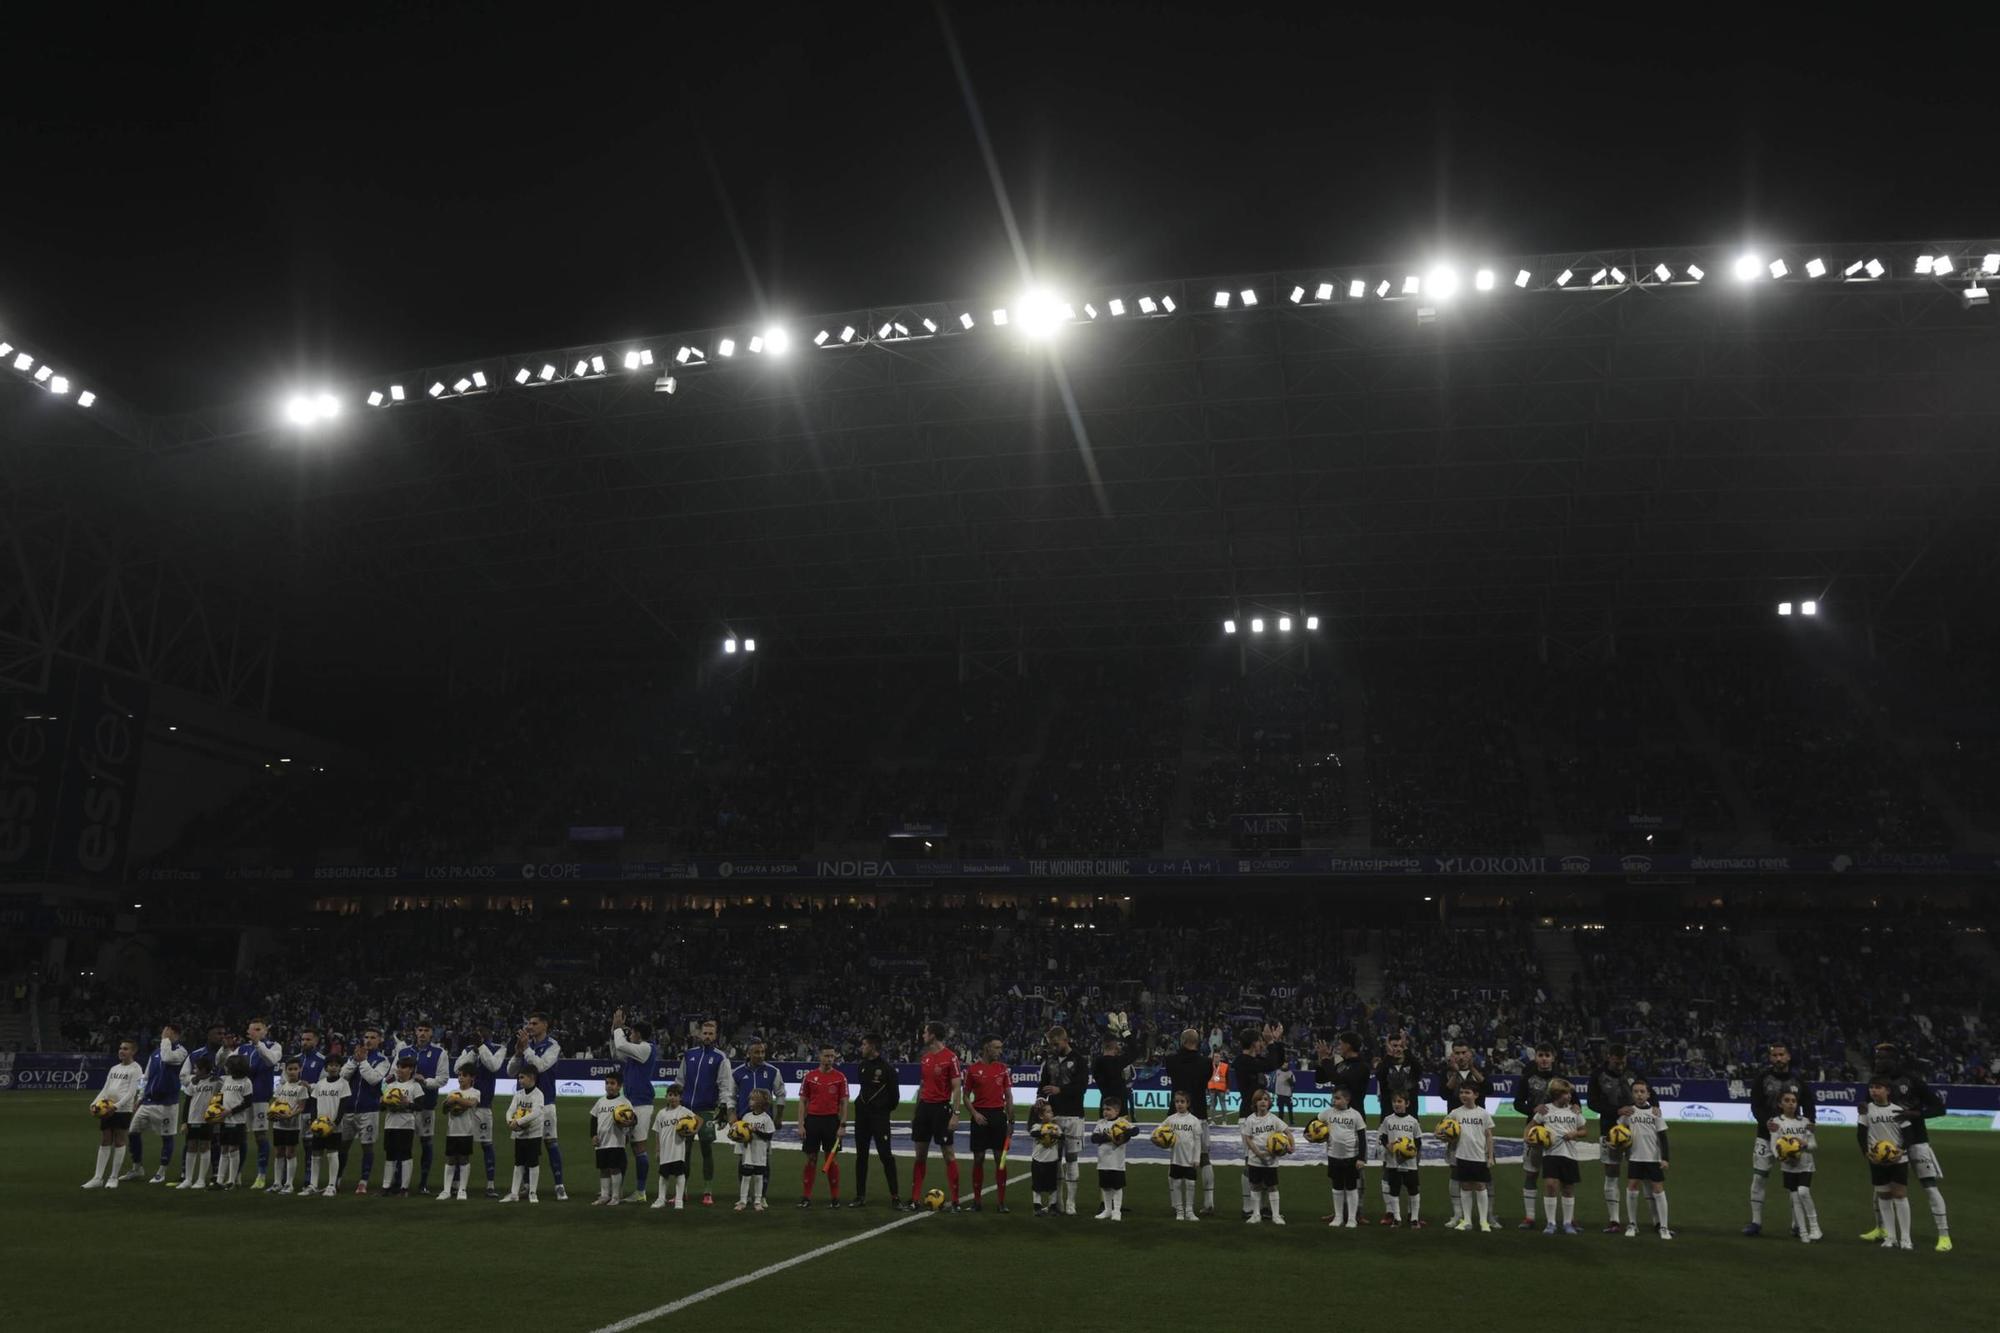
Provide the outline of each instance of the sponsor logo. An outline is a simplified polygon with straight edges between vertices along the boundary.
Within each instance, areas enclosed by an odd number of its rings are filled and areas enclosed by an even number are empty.
[[[202,878],[202,872],[195,869],[173,868],[148,868],[140,872],[139,877],[142,881],[196,881]]]
[[[37,771],[46,757],[47,743],[38,724],[24,719],[16,722],[7,735],[4,753],[0,753],[0,783],[7,784],[0,791],[0,862],[11,864],[21,861],[34,845],[38,811],[40,779]]]
[[[423,867],[423,878],[430,879],[463,880],[468,879],[489,879],[497,877],[498,867],[491,865],[437,865]]]
[[[1288,858],[1263,858],[1237,860],[1237,874],[1264,874],[1285,872],[1294,868],[1295,862]]]
[[[1640,855],[1627,855],[1620,858],[1620,868],[1622,872],[1630,874],[1637,873],[1650,873],[1654,867],[1651,857]]]
[[[1079,858],[1030,858],[1027,862],[1027,872],[1032,877],[1119,877],[1132,875],[1132,861],[1128,858],[1097,859]]]
[[[1688,1103],[1681,1107],[1680,1119],[1692,1121],[1711,1120],[1715,1119],[1715,1112],[1710,1106],[1700,1103]]]
[[[817,876],[823,878],[880,878],[893,877],[897,873],[893,862],[869,860],[824,860],[817,863]]]
[[[1790,870],[1790,858],[1786,856],[1708,856],[1696,855],[1690,859],[1690,869],[1697,871],[1752,871],[1759,872]]]
[[[1678,1100],[1680,1093],[1680,1084],[1673,1084],[1662,1083],[1653,1085],[1652,1091],[1656,1102],[1664,1100]]]
[[[1821,1088],[1816,1095],[1816,1100],[1821,1103],[1839,1103],[1854,1104],[1857,1099],[1855,1090],[1851,1088]]]
[[[1545,856],[1468,856],[1438,858],[1437,873],[1450,874],[1536,875],[1548,873],[1550,859]]]
[[[312,878],[319,880],[371,879],[395,879],[400,877],[400,866],[357,865],[353,866],[329,866],[315,867]]]
[[[1560,869],[1564,874],[1588,874],[1592,867],[1591,859],[1587,856],[1577,855],[1568,855],[1561,858]]]
[[[1391,872],[1414,874],[1422,873],[1424,864],[1421,858],[1413,856],[1357,857],[1335,856],[1328,859],[1327,867],[1328,873],[1368,873]]]
[[[580,879],[583,874],[583,865],[575,863],[544,863],[540,864],[524,864],[520,870],[523,879],[567,880]]]

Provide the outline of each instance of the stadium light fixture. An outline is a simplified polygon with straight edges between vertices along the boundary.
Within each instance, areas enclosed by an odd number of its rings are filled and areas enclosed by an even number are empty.
[[[1940,254],[1936,257],[1933,267],[1933,271],[1936,276],[1947,276],[1954,271],[1954,262],[1949,255]]]
[[[1456,293],[1459,283],[1458,275],[1452,268],[1440,266],[1431,271],[1425,282],[1424,291],[1435,299],[1448,299]]]
[[[1756,254],[1744,254],[1736,259],[1733,266],[1734,276],[1740,281],[1754,281],[1762,271],[1762,261]]]
[[[997,308],[992,313],[992,322],[997,327],[1006,327],[1009,323],[1009,311],[1004,308]]]
[[[1315,615],[1310,615],[1305,618],[1305,629],[1309,631],[1316,631],[1319,627],[1319,618]]]
[[[401,402],[406,400],[406,392],[403,386],[399,384],[392,384],[390,387],[390,397],[393,402]]]
[[[725,337],[718,343],[718,355],[723,358],[728,358],[734,355],[737,346],[733,339]]]
[[[921,322],[927,333],[936,335],[939,326],[933,319],[926,317]],[[773,333],[782,336],[783,331],[774,329],[767,333],[767,342]],[[1095,318],[1094,311],[1091,318]]]
[[[1086,302],[1083,308],[1087,318],[1094,321],[1100,316],[1097,308],[1094,303]]]
[[[1698,265],[1690,264],[1686,270],[1687,276],[1693,281],[1698,283],[1704,279],[1706,275],[1704,270]]]
[[[760,354],[765,350],[765,343],[762,335],[753,335],[746,346],[749,353]]]
[[[1531,279],[1530,271],[1521,268],[1517,273],[1514,284],[1519,289],[1523,289],[1527,287]]]
[[[1927,254],[1918,257],[1915,264],[1915,272],[1919,275],[1929,275],[1932,271],[1935,260],[1934,256]]]
[[[1392,288],[1391,282],[1384,278],[1377,286],[1375,290],[1378,299],[1386,299]]]
[[[685,366],[689,361],[693,354],[691,348],[684,345],[677,350],[675,357],[676,363]]]
[[[1610,267],[1610,275],[1612,283],[1618,285],[1625,285],[1627,281],[1625,273],[1617,266]]]
[[[380,407],[384,401],[384,395],[380,390],[371,391],[366,400],[369,406],[374,407]],[[525,381],[525,371],[522,377]]]
[[[1304,287],[1300,285],[1295,285],[1291,290],[1288,298],[1290,302],[1296,305],[1303,301],[1305,293]]]
[[[317,398],[315,406],[318,416],[322,419],[330,419],[338,415],[340,408],[339,400],[332,393],[322,392]]]
[[[606,362],[602,354],[594,354],[589,359],[592,372],[599,375],[606,373]]]
[[[1810,278],[1816,279],[1825,275],[1827,267],[1823,259],[1815,257],[1807,261],[1805,270]]]
[[[0,358],[4,358],[13,353],[14,349],[13,345],[3,340],[0,340]]]
[[[70,385],[67,377],[57,375],[52,378],[49,387],[51,392],[60,396],[68,394]]]
[[[1106,305],[1112,317],[1123,317],[1126,313],[1126,306],[1122,298],[1112,298]]]
[[[311,401],[302,395],[296,395],[287,401],[285,408],[285,417],[295,425],[308,425],[316,418]]]
[[[844,325],[839,335],[839,341],[843,344],[850,344],[856,335],[857,330],[851,325]]]
[[[1495,282],[1495,273],[1490,269],[1478,269],[1475,275],[1475,289],[1482,292],[1494,290]]]
[[[671,375],[658,377],[655,382],[655,392],[671,395],[675,393],[677,388],[677,380]]]
[[[47,381],[53,373],[52,367],[46,364],[44,364],[35,371],[33,378],[36,383],[42,383]]]
[[[1961,293],[1961,300],[1964,307],[1969,309],[1988,306],[1990,298],[1988,289],[1980,285],[1975,281]]]
[[[885,322],[878,327],[876,337],[879,339],[887,339],[897,326],[891,321]]]
[[[1607,276],[1609,269],[1601,268],[1590,277],[1589,285],[1594,286],[1601,284]]]
[[[91,391],[84,391],[79,394],[77,401],[79,406],[86,408],[91,407],[94,403],[96,399],[95,393]]]
[[[1348,294],[1350,299],[1365,299],[1367,288],[1364,280],[1356,278],[1349,282]]]
[[[1141,313],[1150,315],[1156,313],[1158,309],[1158,304],[1152,296],[1141,296],[1137,302]]]
[[[440,381],[434,381],[427,391],[429,396],[435,399],[441,397],[445,390],[445,385]]]
[[[578,377],[586,375],[589,365],[587,359],[579,359],[575,363],[572,369],[572,375]]]
[[[518,369],[514,379],[517,385],[525,385],[531,380],[531,371],[525,366]]]
[[[26,372],[31,368],[34,362],[32,355],[22,352],[15,359],[14,366],[17,371]]]
[[[823,346],[828,340],[831,335],[828,330],[822,329],[815,334],[812,341],[815,346]],[[969,328],[969,322],[971,317],[968,315],[963,317]]]
[[[755,638],[745,638],[743,641],[743,651],[746,653],[755,653],[757,649]]]
[[[1033,338],[1045,338],[1053,335],[1063,322],[1064,302],[1039,289],[1032,289],[1021,296],[1014,307],[1017,326],[1024,335]]]
[[[1673,273],[1670,268],[1662,262],[1657,264],[1653,272],[1657,280],[1662,283],[1670,282]]]
[[[1233,635],[1237,633],[1237,622],[1232,618],[1223,620],[1223,632],[1227,635]]]
[[[1573,278],[1573,271],[1566,268],[1558,276],[1555,281],[1555,285],[1559,288],[1565,288]]]
[[[1879,259],[1871,258],[1866,263],[1865,270],[1871,279],[1879,279],[1886,273],[1886,268]]]
[[[1781,601],[1777,607],[1777,614],[1782,617],[1787,617],[1793,615],[1793,603],[1789,601]]]
[[[1218,310],[1228,308],[1231,298],[1230,293],[1225,290],[1217,290],[1213,296],[1213,307]]]
[[[732,637],[725,639],[723,645],[723,650],[726,655],[733,655],[737,653],[739,645],[737,639]]]
[[[1170,314],[1176,312],[1177,306],[1171,295],[1163,295],[1160,299],[1161,306],[1166,313]]]
[[[1277,621],[1277,630],[1282,633],[1287,633],[1291,632],[1293,625],[1291,616],[1280,616]]]
[[[1767,267],[1772,279],[1780,279],[1788,275],[1790,271],[1784,259],[1780,258],[1770,262]]]
[[[1800,614],[1804,616],[1816,616],[1818,609],[1817,601],[1808,599],[1801,602],[1799,606]]]
[[[1405,276],[1400,289],[1402,295],[1408,296],[1418,294],[1421,290],[1422,285],[1421,278],[1413,273]]]
[[[2000,252],[1984,254],[1980,268],[1982,273],[1989,275],[2000,274]]]
[[[1260,302],[1255,289],[1243,289],[1239,294],[1240,303],[1245,307],[1254,307]]]
[[[628,351],[624,356],[622,362],[624,369],[629,371],[638,369],[640,364],[638,351]]]
[[[469,378],[461,377],[458,381],[454,382],[453,387],[454,392],[462,394],[472,387],[472,383]]]
[[[539,371],[537,377],[540,382],[547,383],[553,380],[558,372],[556,367],[551,363],[544,363]]]
[[[488,383],[483,370],[475,370],[471,376],[472,381],[475,386],[482,389],[486,388]]]
[[[1250,629],[1252,634],[1260,634],[1264,632],[1265,626],[1265,621],[1261,618],[1253,618],[1250,622]]]
[[[1317,301],[1326,301],[1332,299],[1334,287],[1332,283],[1323,281],[1317,285],[1314,296]]]
[[[969,312],[962,312],[959,319],[962,330],[968,331],[973,328],[976,322],[975,317]]]

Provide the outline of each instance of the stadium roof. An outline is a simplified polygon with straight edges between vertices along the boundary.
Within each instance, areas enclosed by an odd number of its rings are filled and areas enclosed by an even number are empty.
[[[191,597],[188,622],[215,626],[218,601],[245,615],[241,661],[281,635],[288,652],[367,663],[448,638],[474,648],[698,656],[733,631],[790,657],[1162,649],[1216,642],[1225,616],[1312,614],[1339,641],[1720,632],[1766,625],[1778,600],[1815,598],[1831,617],[1909,633],[1948,623],[1993,581],[1997,546],[1981,511],[1995,480],[2000,348],[1981,280],[2000,265],[2000,242],[1631,251],[1355,266],[1094,291],[900,306],[784,321],[789,355],[749,350],[765,324],[470,360],[343,386],[261,386],[255,401],[168,417],[106,399],[81,409],[23,373],[8,372],[4,497],[25,592],[0,608],[0,639],[16,668],[52,650],[97,652],[145,598],[121,586],[138,567]],[[287,397],[310,419],[325,393],[339,412],[306,428],[286,418]],[[127,669],[162,672],[134,631]],[[214,681],[241,674],[206,646]]]

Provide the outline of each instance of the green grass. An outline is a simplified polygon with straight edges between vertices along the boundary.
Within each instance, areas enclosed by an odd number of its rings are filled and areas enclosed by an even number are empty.
[[[1582,1237],[1546,1239],[1537,1233],[1451,1234],[1434,1225],[1448,1216],[1443,1172],[1423,1171],[1427,1232],[1329,1231],[1315,1224],[1327,1201],[1318,1169],[1288,1169],[1281,1178],[1289,1228],[1241,1226],[1234,1171],[1218,1173],[1219,1218],[1194,1226],[1168,1220],[1163,1169],[1134,1169],[1122,1226],[1030,1216],[1025,1161],[1010,1174],[1011,1214],[927,1218],[769,1277],[724,1299],[782,1313],[812,1307],[816,1329],[902,1329],[1047,1327],[1050,1309],[1064,1330],[1153,1320],[1185,1309],[1228,1310],[1246,1283],[1303,1321],[1322,1319],[1335,1281],[1343,1308],[1447,1312],[1466,1299],[1503,1324],[1527,1307],[1616,1296],[1634,1316],[1695,1318],[1703,1329],[1767,1329],[1803,1309],[1833,1321],[1890,1302],[1901,1325],[1953,1327],[1986,1306],[2000,1212],[2000,1134],[1952,1134],[1941,1143],[1957,1251],[1935,1255],[1924,1200],[1913,1197],[1919,1251],[1887,1254],[1854,1238],[1871,1223],[1865,1173],[1845,1131],[1829,1131],[1815,1191],[1828,1241],[1812,1248],[1785,1239],[1787,1208],[1775,1187],[1767,1218],[1777,1238],[1743,1240],[1750,1134],[1741,1126],[1677,1126],[1670,1186],[1676,1241],[1601,1236],[1602,1200],[1589,1165],[1577,1195]],[[540,1329],[588,1331],[892,1220],[877,1170],[868,1210],[794,1212],[797,1152],[775,1153],[773,1211],[761,1216],[697,1208],[685,1214],[586,1207],[596,1188],[581,1101],[562,1107],[572,1201],[555,1205],[546,1170],[540,1207],[343,1196],[332,1200],[180,1192],[130,1183],[113,1194],[79,1190],[94,1161],[95,1129],[77,1095],[13,1093],[0,1102],[0,1255],[5,1255],[7,1326],[40,1330],[100,1328],[112,1310],[147,1324],[162,1280],[175,1292],[160,1327],[316,1320],[326,1298],[352,1307],[342,1293],[411,1291],[431,1319],[439,1292],[463,1296],[466,1317]],[[1519,1172],[1502,1168],[1496,1196],[1508,1225],[1519,1219]],[[692,1307],[667,1323],[739,1319],[721,1300]],[[267,1283],[236,1312],[214,1303],[240,1299],[231,1273]],[[1096,1190],[1086,1163],[1081,1211],[1096,1212]],[[275,1313],[271,1296],[296,1297],[301,1309]],[[734,1157],[718,1147],[718,1191]],[[852,1153],[842,1153],[844,1184],[852,1190]]]

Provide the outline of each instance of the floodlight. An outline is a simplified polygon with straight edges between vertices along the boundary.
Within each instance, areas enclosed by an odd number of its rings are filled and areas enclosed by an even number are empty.
[[[1555,280],[1557,286],[1560,288],[1566,287],[1573,277],[1573,271],[1566,268]]]
[[[1871,278],[1879,279],[1886,271],[1885,266],[1877,259],[1871,258],[1865,266],[1865,270]]]
[[[1950,256],[1941,254],[1936,257],[1933,267],[1934,274],[1938,276],[1947,276],[1954,270],[1954,262]]]
[[[721,357],[726,358],[732,357],[736,348],[735,340],[728,338],[723,338],[718,345],[718,352]]]
[[[1292,618],[1288,616],[1281,616],[1277,622],[1277,628],[1279,632],[1289,633],[1292,629]]]
[[[1098,311],[1096,306],[1092,303],[1086,302],[1083,308],[1086,315],[1090,320],[1096,320],[1098,317]]]
[[[681,346],[678,350],[675,357],[676,363],[682,365],[686,365],[689,361],[692,355],[692,349],[686,346]]]
[[[1389,280],[1383,279],[1378,285],[1376,289],[1376,294],[1378,298],[1386,298],[1391,289],[1392,285]]]
[[[294,424],[303,425],[310,424],[315,417],[311,401],[302,396],[293,396],[285,405],[285,416]]]
[[[1791,616],[1793,613],[1793,604],[1788,601],[1778,603],[1777,612],[1779,616]]]
[[[1762,270],[1762,260],[1754,254],[1746,254],[1738,257],[1734,263],[1733,271],[1737,280],[1746,281],[1756,280]]]
[[[1305,630],[1312,631],[1319,629],[1319,618],[1315,615],[1305,617]]]
[[[1980,285],[1975,281],[1961,293],[1962,304],[1967,308],[1983,307],[1989,304],[1989,294],[1988,289]]]
[[[1219,290],[1214,293],[1213,300],[1213,306],[1217,309],[1226,309],[1230,302],[1230,293],[1225,290]]]
[[[432,384],[427,391],[428,395],[434,398],[440,397],[445,392],[445,385],[440,381]]]
[[[1489,291],[1493,289],[1495,284],[1495,274],[1491,269],[1478,269],[1475,275],[1475,289],[1481,291]]]
[[[642,366],[651,366],[654,360],[653,355],[649,348],[641,348],[639,354],[640,362]]]
[[[468,378],[462,377],[452,385],[454,392],[462,394],[472,387],[471,381]]]
[[[531,373],[527,367],[523,367],[518,370],[514,379],[517,384],[524,385],[528,383],[531,377]]]
[[[828,330],[822,329],[817,332],[812,341],[815,346],[822,346],[826,343],[830,336]],[[969,328],[971,318],[969,315],[963,316]]]
[[[318,396],[316,404],[318,415],[322,418],[329,419],[339,414],[339,400],[332,393],[323,393]]]
[[[70,386],[67,378],[60,375],[53,377],[49,387],[52,393],[58,395],[66,395],[69,391]]]
[[[1315,299],[1319,301],[1326,301],[1332,298],[1334,288],[1332,282],[1320,282],[1315,289]]]
[[[1610,270],[1611,279],[1614,284],[1623,285],[1626,283],[1626,276],[1620,268],[1613,266]]]
[[[1767,267],[1773,279],[1780,279],[1789,274],[1789,268],[1783,259],[1777,259],[1770,262]]]
[[[1514,284],[1518,288],[1524,288],[1529,284],[1531,277],[1530,271],[1523,269],[1518,271]]]
[[[1401,294],[1407,296],[1417,294],[1421,289],[1422,284],[1419,275],[1405,275],[1401,288]]]
[[[368,404],[372,407],[378,407],[384,402],[384,396],[381,391],[371,391],[367,399]],[[521,379],[525,379],[525,372],[523,372]]]
[[[1237,623],[1233,618],[1223,620],[1223,632],[1226,634],[1233,634],[1237,633]]]
[[[851,325],[844,325],[839,335],[839,340],[844,344],[851,343],[856,334],[856,329]]]
[[[753,335],[748,342],[747,349],[751,354],[761,354],[764,349],[764,338],[760,335]]]
[[[921,321],[927,333],[934,334],[938,332],[938,324],[932,319],[927,317]],[[1094,311],[1091,318],[1095,318]]]
[[[1927,275],[1931,273],[1935,260],[1934,256],[1926,254],[1918,257],[1915,266],[1915,272],[1919,275]]]
[[[84,391],[79,394],[77,401],[80,407],[88,408],[93,405],[96,399],[95,393],[91,391]]]
[[[552,364],[545,363],[540,369],[538,377],[541,382],[546,383],[552,380],[557,375],[557,368]]]
[[[997,327],[1006,327],[1009,322],[1009,313],[1004,307],[992,311],[992,322]]]
[[[1699,282],[1705,278],[1705,272],[1699,265],[1689,265],[1686,271],[1688,277],[1695,282]]]
[[[585,375],[588,369],[588,361],[584,359],[580,359],[573,365],[572,374],[575,376],[581,376]]]
[[[743,640],[743,651],[746,653],[754,653],[756,650],[756,640],[753,638],[747,638]]]
[[[1126,312],[1125,302],[1120,298],[1113,298],[1107,304],[1110,314],[1114,317],[1123,317]]]
[[[1140,312],[1151,315],[1157,311],[1157,302],[1150,296],[1141,296],[1138,302]]]
[[[1437,299],[1446,299],[1455,294],[1459,281],[1458,277],[1454,270],[1444,267],[1439,267],[1431,271],[1425,283],[1427,293]]]
[[[1244,289],[1239,294],[1239,300],[1244,307],[1255,307],[1258,303],[1258,296],[1254,289]]]
[[[0,339],[0,358],[3,358],[13,353],[14,349],[12,344]]]
[[[1814,257],[1807,262],[1805,269],[1809,277],[1816,279],[1822,277],[1827,272],[1827,267],[1822,258]]]
[[[973,328],[976,322],[975,317],[969,312],[962,312],[959,319],[962,329],[968,331]]]
[[[1253,634],[1259,634],[1264,632],[1265,624],[1262,618],[1253,618],[1250,623],[1250,629]]]
[[[723,646],[723,650],[725,654],[734,655],[738,650],[738,642],[734,637],[725,639]]]
[[[1161,305],[1165,312],[1170,314],[1174,312],[1177,308],[1176,304],[1170,295],[1165,295],[1161,297]]]
[[[1591,277],[1589,281],[1591,286],[1597,285],[1603,282],[1608,273],[1608,269],[1600,268]]]
[[[389,391],[391,400],[395,402],[400,402],[404,401],[406,396],[404,387],[398,384],[392,384]]]
[[[1350,299],[1364,299],[1367,290],[1364,280],[1358,279],[1352,279],[1349,284],[1348,292]]]
[[[1671,269],[1662,262],[1656,265],[1653,273],[1657,280],[1663,283],[1670,282],[1672,275]]]
[[[30,369],[34,362],[34,358],[29,354],[22,352],[16,358],[14,364],[16,370],[24,372]]]
[[[1983,256],[1981,267],[1981,272],[1988,275],[1993,275],[2000,272],[2000,253],[1989,253]]]
[[[656,393],[674,394],[677,388],[677,381],[674,376],[660,376],[655,382],[655,389]]]
[[[33,377],[35,382],[40,383],[44,382],[53,374],[52,367],[46,364],[42,364],[35,372]]]
[[[475,370],[472,374],[471,378],[475,386],[481,388],[487,387],[487,380],[483,370]]]
[[[892,322],[885,322],[878,328],[876,336],[879,339],[887,339],[894,326]]]
[[[636,370],[639,366],[639,357],[637,351],[628,351],[623,357],[623,365],[626,370]]]
[[[600,375],[606,373],[606,363],[602,354],[595,354],[589,359],[592,372]]]
[[[1857,260],[1846,267],[1843,271],[1843,276],[1848,279],[1854,278],[1859,271],[1860,273],[1864,262]]]
[[[1818,608],[1816,600],[1805,600],[1800,603],[1799,610],[1801,615],[1806,616],[1816,616]]]
[[[1305,292],[1303,286],[1295,285],[1291,291],[1288,299],[1294,304],[1298,304],[1303,300]]]
[[[1044,337],[1055,333],[1069,307],[1041,290],[1031,290],[1020,297],[1015,307],[1016,323],[1023,334],[1032,337]]]
[[[1075,322],[1076,314],[1074,307],[1066,302],[1060,306],[1060,312],[1064,321]],[[901,324],[897,325],[898,331],[906,334],[907,330]]]

